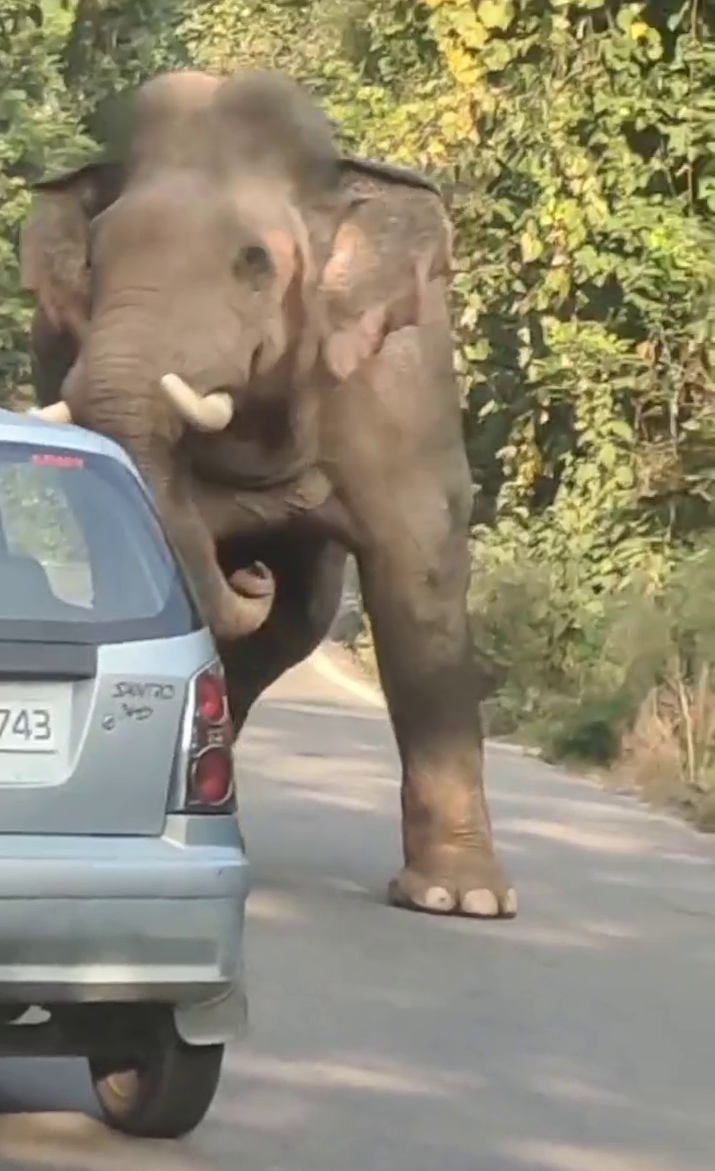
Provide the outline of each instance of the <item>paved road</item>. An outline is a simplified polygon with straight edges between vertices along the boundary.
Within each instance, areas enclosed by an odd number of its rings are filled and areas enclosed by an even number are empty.
[[[398,804],[393,746],[382,713],[329,684],[305,665],[282,682],[256,711],[242,755],[245,819],[256,872],[247,943],[252,1011],[251,1042],[231,1054],[216,1107],[202,1128],[182,1144],[129,1144],[110,1135],[95,1121],[81,1062],[0,1062],[0,1163],[5,1171],[125,1171],[133,1165],[157,1171],[709,1171],[715,1164],[713,1085],[715,1062],[715,849],[685,829],[511,752],[495,750],[489,763],[497,839],[520,887],[522,915],[512,924],[492,925],[417,917],[388,908],[377,901],[398,858]]]

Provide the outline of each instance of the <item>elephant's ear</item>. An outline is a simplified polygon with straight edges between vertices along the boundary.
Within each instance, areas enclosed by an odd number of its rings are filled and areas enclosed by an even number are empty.
[[[22,287],[34,294],[49,320],[58,331],[68,331],[75,335],[81,332],[89,312],[89,281],[88,258],[91,221],[115,199],[119,191],[120,177],[117,165],[99,162],[88,164],[72,172],[43,180],[35,184],[33,206],[20,234],[20,266]]]
[[[323,357],[332,374],[343,381],[380,350],[389,334],[424,320],[425,301],[431,282],[448,276],[450,270],[452,230],[441,199],[429,185],[408,173],[362,163],[358,167],[346,162],[346,205],[333,239],[331,251],[319,282],[318,295]]]

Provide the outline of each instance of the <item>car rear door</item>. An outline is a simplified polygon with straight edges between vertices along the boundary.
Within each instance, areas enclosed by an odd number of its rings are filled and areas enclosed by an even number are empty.
[[[148,500],[129,470],[110,457],[70,450],[0,442],[0,833],[59,834],[159,834],[164,823],[168,791],[181,739],[184,707],[190,678],[212,654],[212,644],[197,618]]]

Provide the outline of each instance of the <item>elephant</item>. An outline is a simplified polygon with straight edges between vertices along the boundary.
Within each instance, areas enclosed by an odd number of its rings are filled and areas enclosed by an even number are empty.
[[[346,555],[355,554],[381,680],[400,757],[403,866],[388,888],[391,904],[412,910],[486,918],[513,918],[517,897],[496,858],[484,789],[480,669],[471,644],[467,608],[472,491],[455,370],[449,311],[452,229],[438,190],[423,174],[341,154],[329,118],[298,83],[278,73],[247,70],[219,78],[188,70],[154,76],[134,94],[126,139],[77,171],[41,180],[21,240],[22,279],[36,297],[31,342],[36,397],[45,412],[106,433],[128,449],[148,483],[218,641],[237,737],[254,702],[286,669],[306,658],[327,634],[339,604]]]

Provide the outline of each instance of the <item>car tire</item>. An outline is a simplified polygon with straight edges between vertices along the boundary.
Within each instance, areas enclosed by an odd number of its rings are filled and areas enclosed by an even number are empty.
[[[224,1045],[188,1046],[178,1035],[172,1021],[166,1028],[159,1030],[146,1052],[136,1064],[92,1057],[88,1061],[93,1088],[106,1121],[114,1129],[131,1137],[165,1139],[180,1138],[192,1131],[201,1123],[212,1103],[218,1085],[224,1053]]]

